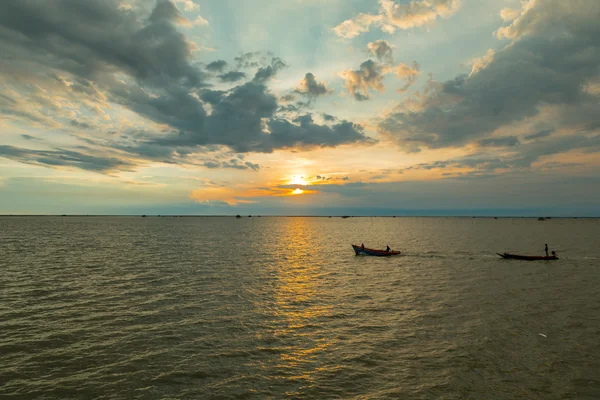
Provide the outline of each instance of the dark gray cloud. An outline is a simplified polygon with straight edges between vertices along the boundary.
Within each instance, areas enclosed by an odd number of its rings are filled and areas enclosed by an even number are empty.
[[[276,75],[279,70],[286,67],[286,64],[278,57],[272,57],[271,64],[261,68],[259,68],[254,77],[254,82],[260,83],[264,83]]]
[[[22,138],[27,140],[31,140],[35,141],[36,140],[40,140],[39,138],[29,135],[25,134],[21,134],[21,136]]]
[[[499,35],[512,38],[512,42],[502,50],[495,53],[488,63],[469,76],[463,75],[442,84],[430,83],[428,95],[415,99],[422,105],[420,110],[401,106],[379,122],[379,130],[397,138],[402,145],[435,148],[460,146],[486,138],[497,130],[528,119],[543,118],[541,114],[544,109],[549,110],[554,129],[560,127],[578,131],[592,132],[600,127],[600,113],[590,111],[600,109],[600,97],[588,89],[588,84],[600,79],[598,67],[600,61],[600,26],[597,22],[600,17],[600,3],[592,0],[582,0],[575,4],[552,0],[537,2],[508,28],[499,30]],[[532,139],[544,137],[540,132],[532,132],[528,136]]]
[[[66,0],[42,2],[34,0],[8,0],[3,3],[3,11],[0,15],[0,41],[4,54],[14,56],[19,60],[28,60],[70,72],[75,75],[93,80],[106,73],[122,71],[148,84],[164,86],[173,81],[193,86],[201,84],[204,75],[189,63],[191,49],[188,43],[172,22],[178,10],[168,1],[159,1],[148,19],[134,13],[121,10],[116,0],[91,0],[83,2],[76,0]]]
[[[268,126],[271,133],[270,137],[272,145],[277,148],[304,147],[334,147],[341,143],[360,143],[371,144],[376,142],[365,136],[361,126],[345,120],[331,126],[314,124],[311,114],[306,114],[296,118],[295,124],[287,120],[277,119],[273,119],[269,121]]]
[[[162,0],[158,0],[155,7],[152,11],[149,20],[154,23],[164,21],[177,22],[183,17],[175,5],[170,1]]]
[[[226,73],[219,75],[219,78],[221,82],[235,82],[243,79],[247,77],[246,73],[238,71],[231,71]]]
[[[264,84],[252,81],[236,87],[226,93],[211,91],[203,92],[202,97],[211,101],[212,113],[204,119],[204,124],[194,129],[190,128],[183,132],[154,139],[151,143],[168,147],[187,146],[198,146],[215,143],[227,146],[237,152],[270,152],[275,149],[299,147],[303,148],[318,147],[333,147],[341,144],[358,143],[373,143],[372,139],[365,136],[362,127],[344,120],[332,126],[315,124],[309,114],[292,121],[276,116],[279,106],[276,98]]]
[[[504,137],[492,138],[482,139],[477,142],[479,146],[484,147],[511,147],[516,146],[520,143],[518,137],[514,136],[506,136]]]
[[[258,52],[250,52],[248,53],[244,53],[234,58],[234,60],[238,69],[245,68],[243,69],[256,68],[261,65],[261,59],[262,53]]]
[[[55,150],[33,150],[4,145],[0,145],[0,156],[16,161],[28,164],[56,167],[60,166],[77,168],[94,172],[101,172],[105,173],[115,170],[131,169],[136,165],[118,158],[93,156],[79,152],[61,149]]]
[[[210,62],[206,67],[207,70],[213,72],[223,72],[227,65],[227,62],[223,60],[218,60],[216,61]]]
[[[208,168],[214,169],[215,168],[227,168],[243,170],[252,170],[257,171],[260,169],[260,165],[248,161],[244,161],[243,159],[236,158],[232,158],[225,161],[213,160],[209,160],[205,161],[202,165]]]
[[[554,131],[554,129],[545,129],[535,133],[527,135],[524,138],[528,140],[530,140],[547,137],[547,136],[551,135]]]
[[[218,104],[221,100],[223,96],[227,93],[226,91],[205,89],[207,90],[203,90],[200,94],[200,98],[204,101],[212,105],[214,104]]]

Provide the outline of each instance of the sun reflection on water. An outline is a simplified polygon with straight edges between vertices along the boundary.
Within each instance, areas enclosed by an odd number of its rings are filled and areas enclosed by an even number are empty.
[[[320,328],[319,319],[332,313],[332,306],[324,304],[319,299],[325,294],[323,289],[319,284],[319,278],[323,273],[320,265],[311,262],[310,251],[314,238],[306,219],[296,218],[290,218],[282,235],[279,235],[280,247],[285,249],[285,258],[278,266],[278,283],[274,289],[275,306],[273,311],[281,322],[276,326],[274,335],[289,344],[281,354],[278,367],[290,371],[290,376],[286,375],[286,379],[305,379],[309,381],[313,380],[313,375],[328,370],[338,369],[334,364],[326,367],[319,363],[319,358],[323,356],[332,345],[330,337]]]

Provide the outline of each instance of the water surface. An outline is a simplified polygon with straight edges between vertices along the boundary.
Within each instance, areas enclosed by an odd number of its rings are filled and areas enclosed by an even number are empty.
[[[97,398],[102,399],[222,398],[383,399],[600,399],[600,223],[594,219],[554,219],[541,222],[534,219],[448,218],[336,218],[114,217],[0,217],[0,398],[35,399]],[[545,242],[562,258],[551,263],[502,260],[494,252],[542,254]],[[393,258],[355,257],[349,243],[404,251],[405,255]]]

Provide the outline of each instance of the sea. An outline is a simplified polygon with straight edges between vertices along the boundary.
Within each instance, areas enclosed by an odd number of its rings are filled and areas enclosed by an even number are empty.
[[[0,399],[545,399],[600,399],[600,219],[553,218],[539,222],[536,218],[304,217],[166,217],[0,216]],[[561,258],[556,261],[502,260],[496,253],[543,255],[545,244]],[[391,257],[355,256],[351,244],[402,251],[402,255]]]

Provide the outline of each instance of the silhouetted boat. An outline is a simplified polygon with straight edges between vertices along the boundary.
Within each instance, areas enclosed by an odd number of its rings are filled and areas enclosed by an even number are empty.
[[[352,246],[356,254],[357,255],[361,255],[361,254],[373,256],[386,256],[399,255],[402,253],[399,251],[389,251],[366,248],[352,244]]]
[[[560,259],[555,255],[547,256],[532,256],[518,255],[506,253],[500,254],[502,253],[495,253],[505,259],[514,259],[531,261],[538,260],[556,260]]]

